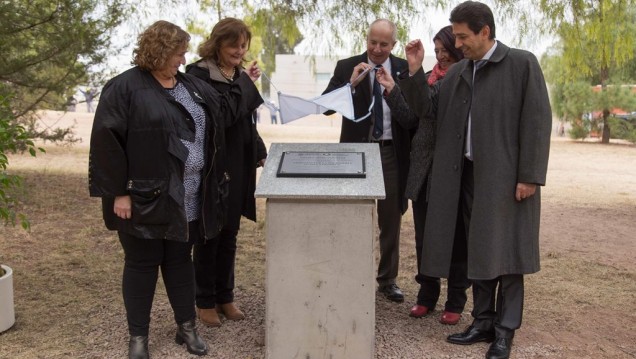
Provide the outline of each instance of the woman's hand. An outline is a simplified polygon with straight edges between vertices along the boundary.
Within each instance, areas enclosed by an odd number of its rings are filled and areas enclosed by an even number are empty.
[[[131,198],[128,194],[124,196],[116,196],[114,203],[114,212],[119,218],[126,219],[131,219]]]
[[[245,70],[252,81],[255,82],[260,78],[261,74],[261,72],[257,64],[257,60],[254,60],[247,66],[246,70]]]
[[[395,82],[390,73],[386,72],[384,68],[379,68],[376,72],[375,76],[379,83],[386,89],[387,93],[390,93],[393,89],[395,85]]]
[[[407,60],[409,67],[409,75],[415,74],[422,66],[423,61],[425,52],[424,47],[420,39],[410,41],[405,48],[405,52]]]

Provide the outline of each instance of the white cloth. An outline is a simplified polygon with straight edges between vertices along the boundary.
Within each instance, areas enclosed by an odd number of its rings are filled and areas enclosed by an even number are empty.
[[[335,111],[341,114],[342,116],[357,122],[369,116],[370,113],[360,119],[355,119],[355,115],[351,90],[351,85],[349,84],[323,95],[310,99],[305,99],[295,96],[284,94],[278,91],[279,101],[279,110],[281,118],[281,123],[284,124],[312,114],[321,114],[329,110]]]

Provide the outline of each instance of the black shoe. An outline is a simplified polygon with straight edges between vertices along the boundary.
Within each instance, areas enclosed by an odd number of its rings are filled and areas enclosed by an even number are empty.
[[[464,345],[468,345],[473,344],[479,342],[492,342],[495,338],[495,334],[494,330],[485,331],[477,328],[472,325],[471,324],[464,332],[450,335],[447,337],[447,341],[454,344]]]
[[[510,355],[512,344],[512,338],[496,338],[496,340],[491,344],[489,349],[486,355],[486,359],[508,359]]]
[[[178,345],[186,344],[187,350],[189,353],[201,356],[207,354],[208,349],[207,345],[198,334],[196,329],[195,320],[193,319],[178,326],[175,341]]]
[[[131,336],[129,342],[129,350],[128,359],[149,359],[148,344],[148,336]]]
[[[393,283],[394,284],[383,285],[379,287],[378,291],[382,293],[387,299],[391,301],[400,303],[404,301],[404,296],[402,292],[399,287],[395,284]]]

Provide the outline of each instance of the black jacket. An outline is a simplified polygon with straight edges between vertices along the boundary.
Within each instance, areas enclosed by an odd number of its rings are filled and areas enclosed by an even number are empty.
[[[256,221],[256,208],[254,195],[256,186],[256,174],[257,162],[267,157],[267,151],[264,143],[257,130],[255,118],[255,111],[264,102],[258,92],[249,97],[254,101],[244,102],[247,108],[241,108],[241,112],[237,118],[232,119],[225,131],[227,154],[227,166],[230,176],[230,186],[228,220],[228,224],[234,228],[238,228],[241,214],[252,221]],[[205,81],[222,94],[232,89],[232,82],[223,77],[216,64],[210,60],[201,60],[187,66],[186,72]]]
[[[104,87],[95,115],[91,137],[89,161],[89,188],[91,196],[102,198],[103,216],[107,229],[122,231],[140,238],[161,238],[180,241],[188,241],[188,227],[184,205],[183,170],[188,151],[180,139],[194,140],[194,123],[188,111],[165,91],[149,72],[135,67],[110,80]],[[243,99],[240,86],[236,86],[223,96],[195,77],[178,72],[177,78],[188,90],[193,99],[203,107],[206,113],[206,163],[202,176],[201,192],[202,196],[201,233],[204,238],[213,238],[224,224],[226,189],[224,171],[219,171],[216,164],[224,148],[224,133],[218,129],[236,115]],[[132,217],[128,221],[115,216],[113,209],[114,197],[130,194],[132,201]]]
[[[403,214],[408,206],[408,200],[403,197],[405,190],[409,166],[409,159],[411,136],[410,131],[402,127],[397,119],[397,113],[391,109],[391,126],[393,145],[398,165],[399,181],[399,190]],[[370,134],[373,120],[369,117],[357,123],[343,117],[340,141],[342,143],[361,143],[370,142]],[[369,61],[366,53],[338,61],[332,78],[323,94],[328,93],[347,84],[350,80],[354,67],[360,63]],[[353,98],[355,117],[359,118],[367,114],[372,100],[372,90],[367,77],[356,88]],[[400,74],[408,71],[408,64],[406,60],[390,55],[392,78],[397,79]]]

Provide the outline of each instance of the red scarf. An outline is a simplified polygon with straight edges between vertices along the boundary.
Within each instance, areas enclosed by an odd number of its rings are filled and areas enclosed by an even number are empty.
[[[439,63],[436,63],[431,73],[428,78],[428,82],[429,86],[431,86],[444,77],[448,69],[444,70],[440,67]]]

